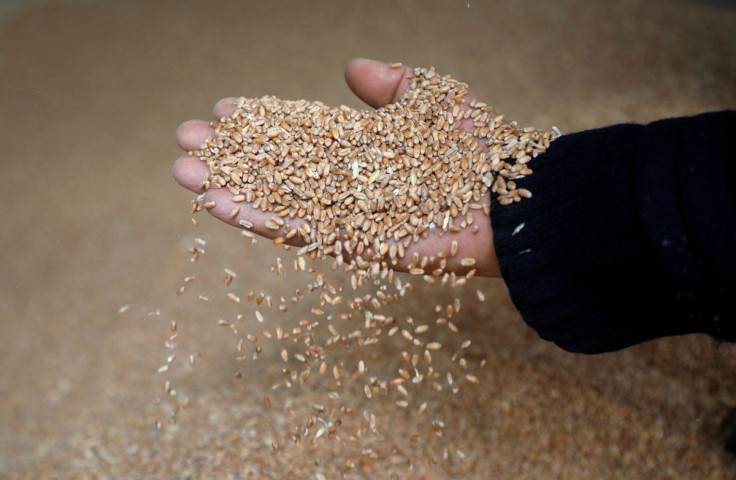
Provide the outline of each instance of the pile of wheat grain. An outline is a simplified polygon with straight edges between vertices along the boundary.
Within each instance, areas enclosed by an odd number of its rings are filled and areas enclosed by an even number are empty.
[[[532,173],[527,162],[546,150],[557,134],[508,123],[488,105],[467,99],[467,85],[429,69],[414,69],[407,93],[397,102],[372,111],[328,107],[319,102],[287,101],[268,96],[257,99],[239,99],[235,113],[214,123],[215,135],[193,153],[209,166],[209,173],[202,183],[203,189],[227,188],[232,195],[231,218],[249,217],[243,209],[256,209],[267,214],[261,226],[240,219],[244,236],[255,239],[254,230],[268,235],[296,255],[287,264],[277,257],[270,270],[280,276],[290,271],[312,274],[312,280],[289,296],[229,289],[237,273],[228,267],[223,278],[229,302],[252,307],[237,316],[238,322],[252,317],[261,330],[241,331],[237,321],[217,320],[233,332],[239,361],[259,358],[265,341],[276,342],[283,365],[283,379],[272,388],[288,388],[306,383],[313,374],[330,380],[324,404],[315,404],[291,435],[293,441],[357,438],[376,431],[371,413],[363,412],[364,422],[352,432],[340,427],[349,409],[336,403],[345,384],[359,385],[367,399],[393,396],[396,406],[423,414],[428,406],[419,393],[423,384],[435,391],[459,392],[461,384],[479,382],[463,353],[472,343],[468,338],[457,342],[457,351],[445,352],[441,366],[432,360],[444,346],[435,331],[460,332],[454,320],[461,308],[460,298],[434,306],[434,321],[395,317],[383,311],[410,291],[412,275],[449,289],[462,285],[475,275],[476,258],[457,258],[458,243],[453,236],[462,231],[478,232],[478,222],[489,222],[490,194],[497,195],[502,206],[531,197],[531,191],[516,186],[516,181]],[[397,350],[395,375],[385,378],[369,375],[361,350],[389,338],[400,338],[405,345]],[[285,329],[268,311],[287,315],[289,304],[317,297],[308,317],[296,319]],[[331,282],[315,265],[328,259],[332,269],[350,278],[349,283]],[[446,239],[438,251],[415,248],[430,237]],[[192,204],[192,213],[216,206],[201,194]],[[338,348],[353,350],[352,364],[330,353]],[[193,260],[199,259],[206,241],[198,238],[191,250]],[[444,426],[441,419],[431,419],[431,429],[440,437]],[[176,323],[166,346],[175,349]],[[189,276],[178,293],[182,294],[194,277]],[[167,381],[164,389],[170,394],[173,386]],[[195,355],[188,355],[188,363],[195,364]],[[409,276],[396,272],[398,264]]]

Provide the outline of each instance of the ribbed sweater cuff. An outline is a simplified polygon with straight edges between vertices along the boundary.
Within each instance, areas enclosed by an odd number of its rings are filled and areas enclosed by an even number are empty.
[[[673,310],[671,289],[648,248],[638,214],[634,177],[636,140],[642,126],[628,124],[563,136],[553,142],[548,150],[528,164],[535,173],[516,183],[532,192],[533,198],[506,206],[493,201],[491,211],[495,245],[503,277],[508,286],[512,300],[524,319],[542,337],[569,351],[587,353],[615,350],[656,337],[691,332],[697,327],[679,318]]]

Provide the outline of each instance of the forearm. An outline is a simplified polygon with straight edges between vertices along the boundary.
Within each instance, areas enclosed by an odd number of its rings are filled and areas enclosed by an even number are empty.
[[[726,145],[734,135],[734,112],[684,119],[669,120],[646,126],[622,125],[563,136],[529,165],[535,172],[519,184],[533,192],[533,199],[507,206],[491,205],[494,240],[503,276],[508,285],[513,300],[525,320],[543,337],[571,351],[591,353],[613,350],[661,336],[701,332],[725,339],[736,339],[735,303],[726,301],[735,295],[736,219],[734,214],[733,155]]]

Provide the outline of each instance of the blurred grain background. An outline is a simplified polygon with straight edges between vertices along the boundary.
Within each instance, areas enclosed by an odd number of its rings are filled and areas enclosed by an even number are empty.
[[[0,4],[0,195],[2,199],[0,299],[0,478],[337,478],[348,457],[338,444],[317,450],[295,447],[274,453],[270,442],[285,432],[288,414],[281,406],[266,410],[259,400],[279,373],[264,362],[246,381],[234,379],[234,356],[212,347],[226,337],[209,318],[228,307],[222,301],[203,311],[173,294],[191,267],[186,249],[195,234],[209,239],[213,253],[200,268],[205,276],[219,276],[223,264],[238,264],[243,288],[281,288],[282,280],[262,274],[275,250],[266,244],[245,249],[228,228],[203,218],[197,233],[189,225],[188,203],[192,196],[173,183],[169,168],[179,153],[172,138],[177,124],[190,118],[207,118],[215,100],[234,95],[319,99],[328,104],[361,106],[343,83],[342,72],[347,59],[362,56],[435,68],[469,83],[478,96],[520,123],[571,131],[622,122],[639,122],[736,106],[736,9],[733,2],[666,0],[585,1],[320,1],[6,1]],[[489,297],[482,305],[466,294],[463,325],[489,360],[476,392],[438,401],[438,409],[455,429],[443,440],[468,456],[431,465],[419,454],[412,469],[392,457],[359,460],[348,476],[389,478],[735,478],[736,459],[722,451],[721,420],[736,403],[736,348],[697,335],[657,340],[619,352],[592,357],[568,354],[536,338],[515,313],[501,281],[480,280],[476,285]],[[215,351],[201,360],[197,376],[181,374],[181,383],[194,402],[175,426],[154,430],[162,381],[155,371],[167,355],[162,346],[171,319],[186,325],[190,348]],[[414,421],[377,404],[384,426],[409,434]],[[398,312],[418,313],[432,291],[420,287]],[[304,388],[300,399],[317,395]],[[430,441],[423,452],[438,452]]]

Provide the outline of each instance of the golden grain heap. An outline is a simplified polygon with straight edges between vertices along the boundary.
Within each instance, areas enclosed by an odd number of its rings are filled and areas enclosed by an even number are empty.
[[[407,409],[412,388],[425,383],[437,391],[447,388],[457,394],[460,382],[477,383],[462,352],[448,354],[462,375],[432,364],[432,358],[444,345],[430,334],[432,322],[395,318],[380,309],[400,299],[412,287],[407,278],[394,273],[397,267],[428,282],[452,287],[463,284],[475,274],[476,258],[456,258],[461,249],[453,236],[462,231],[478,232],[480,222],[488,222],[491,193],[504,205],[532,197],[530,191],[516,186],[516,181],[532,173],[527,163],[546,149],[557,134],[508,123],[488,105],[467,99],[467,85],[429,69],[414,69],[408,90],[399,101],[374,111],[329,107],[319,102],[287,101],[270,96],[254,99],[241,98],[233,115],[212,123],[216,134],[192,154],[207,164],[209,173],[202,183],[203,189],[227,188],[232,195],[231,219],[239,219],[245,236],[253,238],[253,230],[269,234],[277,244],[297,246],[293,270],[315,274],[306,292],[296,288],[291,304],[316,291],[319,305],[311,309],[311,315],[288,330],[274,323],[261,332],[241,334],[236,323],[217,320],[240,337],[236,345],[240,358],[246,359],[246,346],[253,345],[253,360],[262,352],[258,337],[279,341],[284,377],[274,388],[303,384],[313,371],[324,377],[332,377],[338,388],[329,389],[328,398],[335,401],[347,383],[358,384],[366,398],[396,393],[395,405]],[[386,379],[368,375],[367,360],[358,355],[352,364],[329,359],[331,347],[367,347],[394,335],[406,342],[395,376]],[[349,407],[316,405],[309,419],[291,437],[298,443],[309,437],[341,438],[336,426]],[[252,302],[258,326],[268,325],[259,307],[287,312],[287,297],[229,291],[226,296],[232,303]],[[459,331],[452,318],[461,310],[459,298],[435,306],[435,325],[454,333]],[[340,270],[351,278],[347,285],[332,284],[306,262],[332,258],[332,270]],[[215,206],[201,194],[192,204],[193,213]],[[246,208],[266,212],[262,226],[251,223]],[[375,432],[375,418],[365,410],[366,432]],[[445,424],[439,419],[432,419],[432,430],[440,437]],[[279,257],[270,269],[282,275],[286,268]],[[225,285],[230,286],[237,273],[226,269]],[[419,415],[427,410],[427,403],[415,398]],[[193,260],[198,259],[204,240],[192,249]],[[472,343],[466,338],[459,346],[463,352]],[[361,431],[341,437],[360,438]]]
[[[233,115],[213,124],[217,133],[195,154],[207,164],[211,173],[202,185],[205,189],[228,188],[235,202],[273,214],[264,227],[279,233],[281,240],[305,244],[300,253],[315,258],[335,257],[340,265],[346,259],[359,278],[390,270],[408,246],[433,233],[456,232],[474,225],[476,213],[489,214],[487,191],[492,190],[504,205],[532,196],[528,190],[516,187],[516,180],[532,173],[526,162],[547,149],[555,134],[508,123],[490,107],[480,102],[466,102],[467,86],[447,76],[442,78],[431,69],[415,69],[408,92],[397,102],[371,112],[346,107],[330,108],[319,102],[286,101],[270,96],[254,99],[241,98]],[[410,265],[411,273],[423,273],[419,258]],[[463,121],[471,122],[468,130],[457,127]],[[237,216],[241,207],[235,207],[230,215]],[[205,202],[197,203],[195,209],[206,208]]]

